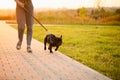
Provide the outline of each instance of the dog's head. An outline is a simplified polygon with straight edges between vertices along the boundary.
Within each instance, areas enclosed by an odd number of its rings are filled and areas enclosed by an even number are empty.
[[[62,34],[61,36],[57,38],[57,44],[59,47],[62,43]]]

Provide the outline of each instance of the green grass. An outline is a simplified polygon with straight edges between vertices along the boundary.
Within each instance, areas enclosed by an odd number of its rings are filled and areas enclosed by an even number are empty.
[[[114,80],[119,80],[120,78],[120,42],[120,26],[105,26],[87,25],[66,25],[62,26],[46,26],[48,30],[57,36],[63,35],[63,43],[61,47],[60,45],[59,51],[60,51],[64,54],[86,65],[92,68],[109,77],[113,79]],[[33,37],[38,40],[42,42],[46,34],[47,34],[43,28],[39,26],[34,26],[33,29]]]

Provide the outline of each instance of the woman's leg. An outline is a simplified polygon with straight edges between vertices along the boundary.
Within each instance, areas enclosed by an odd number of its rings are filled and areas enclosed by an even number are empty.
[[[29,13],[26,13],[26,25],[27,25],[27,46],[30,46],[31,45],[31,40],[32,40],[32,27],[34,22],[33,20],[33,17],[31,15],[33,15],[33,6],[32,5],[28,7],[28,9],[27,10],[29,11]],[[30,14],[32,14],[30,15]]]
[[[16,10],[16,14],[18,26],[18,38],[19,40],[17,45],[19,50],[20,47],[21,49],[21,45],[23,40],[23,33],[24,33],[26,18],[25,20],[26,16],[25,18],[25,12],[21,7],[17,6]]]
[[[32,33],[32,31],[33,21],[34,23],[33,18],[31,15],[33,15],[33,7],[31,3],[30,5],[25,8],[30,12],[28,14],[26,11],[26,18],[27,32],[27,50],[28,52],[32,52],[31,47]]]

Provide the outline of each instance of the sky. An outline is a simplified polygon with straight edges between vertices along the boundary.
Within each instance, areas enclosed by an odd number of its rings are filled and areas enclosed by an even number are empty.
[[[82,7],[96,7],[95,1],[98,1],[96,0],[32,0],[34,7],[35,8],[52,8],[56,9],[59,8],[63,8],[76,9]],[[120,7],[120,0],[101,0],[100,6],[109,7]],[[16,6],[14,0],[0,0],[0,9],[6,9],[15,8]]]

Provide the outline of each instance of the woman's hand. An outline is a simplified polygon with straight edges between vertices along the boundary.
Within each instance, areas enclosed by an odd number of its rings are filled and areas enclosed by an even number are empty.
[[[20,7],[24,8],[24,3],[20,2],[19,0],[15,0],[16,2]]]

